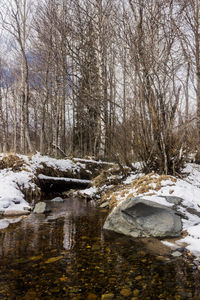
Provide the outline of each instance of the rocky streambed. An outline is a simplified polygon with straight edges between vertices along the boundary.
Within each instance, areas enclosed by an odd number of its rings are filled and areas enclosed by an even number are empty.
[[[107,215],[107,211],[94,207],[91,202],[69,198],[62,201],[48,202],[51,212],[44,214],[31,214],[21,219],[19,223],[11,225],[7,228],[0,231],[0,272],[1,276],[0,299],[82,299],[95,300],[116,299],[120,300],[125,299],[200,299],[200,289],[199,284],[200,276],[198,271],[194,269],[194,265],[189,263],[184,253],[181,257],[170,256],[169,248],[150,238],[144,240],[131,238],[116,234],[109,235],[102,228]]]

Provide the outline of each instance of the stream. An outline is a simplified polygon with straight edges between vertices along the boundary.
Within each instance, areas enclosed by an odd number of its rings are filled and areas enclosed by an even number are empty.
[[[110,237],[104,234],[102,228],[107,212],[96,208],[91,204],[78,199],[65,199],[64,203],[50,203],[52,212],[45,215],[32,214],[15,224],[12,224],[7,228],[0,231],[0,299],[12,299],[51,300],[56,299],[91,300],[150,299],[154,300],[159,299],[165,300],[170,299],[200,299],[200,276],[198,272],[193,270],[191,266],[181,258],[170,260],[161,260],[146,249],[144,243],[120,236]]]

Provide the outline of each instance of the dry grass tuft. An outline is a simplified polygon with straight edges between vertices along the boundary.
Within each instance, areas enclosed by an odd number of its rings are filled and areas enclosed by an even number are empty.
[[[134,193],[129,193],[127,197],[125,198],[127,199],[135,197]]]
[[[117,198],[117,194],[115,193],[111,196],[109,204],[109,209],[112,209],[117,206],[118,202]]]
[[[15,172],[17,171],[21,171],[22,169],[25,165],[25,161],[21,158],[16,155],[12,154],[6,156],[5,157],[4,155],[0,161],[0,169],[3,169],[10,168],[13,169],[11,170]]]
[[[157,176],[159,175],[152,173],[148,173],[150,174],[145,175],[138,179],[133,180],[130,186],[136,190],[136,195],[147,193],[151,190],[159,191],[162,187],[162,181],[166,181],[169,180],[174,183],[178,180],[177,179],[171,176],[167,175],[163,175]],[[170,184],[170,186],[173,186],[173,184]]]
[[[122,174],[119,168],[115,167],[114,167],[107,170],[103,170],[98,176],[93,179],[93,186],[97,187],[101,187],[105,185],[119,185],[122,180]]]
[[[93,186],[100,187],[104,185],[105,183],[106,185],[107,179],[106,172],[104,171],[102,171],[100,175],[99,175],[93,179]]]
[[[116,206],[117,206],[118,202],[118,199],[123,198],[128,199],[132,197],[137,197],[138,195],[145,194],[149,196],[155,195],[157,191],[161,189],[163,185],[163,181],[167,181],[168,180],[172,182],[167,185],[171,186],[175,186],[174,185],[177,180],[177,179],[171,176],[165,175],[158,176],[157,174],[151,173],[138,178],[133,180],[131,184],[127,186],[121,185],[116,186],[115,188],[109,191],[102,196],[101,202],[103,202],[107,200],[110,200],[109,208],[111,209]],[[175,191],[171,188],[170,193],[172,193]]]
[[[109,190],[102,195],[100,203],[104,203],[104,202],[109,200],[109,209],[111,209],[118,205],[118,198],[123,196],[124,197],[128,192],[129,191],[123,188],[125,187],[119,186],[115,186],[115,187],[110,190]]]

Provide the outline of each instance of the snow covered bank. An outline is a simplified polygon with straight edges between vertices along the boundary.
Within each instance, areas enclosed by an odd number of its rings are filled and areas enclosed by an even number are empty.
[[[32,174],[26,171],[14,172],[12,170],[6,169],[0,171],[0,214],[3,215],[11,215],[15,215],[19,214],[19,212],[26,214],[27,211],[31,209],[30,205],[29,205],[25,199],[25,194],[21,191],[26,190],[30,189],[30,188],[34,190],[36,187],[32,180]],[[1,223],[0,226],[1,228]]]
[[[30,156],[10,154],[0,154],[0,216],[10,216],[14,215],[17,216],[26,214],[31,210],[33,202],[40,197],[40,188],[38,185],[40,179],[47,180],[64,181],[70,185],[77,183],[86,186],[91,183],[90,178],[94,167],[94,174],[96,172],[107,164],[99,161],[75,159],[57,159],[46,156],[43,156],[38,153],[36,155]],[[4,218],[0,223],[0,228],[4,228],[13,220],[7,221]],[[87,168],[88,164],[91,165],[89,169]],[[83,181],[79,178],[85,179]]]
[[[174,246],[178,246],[187,244],[187,249],[191,251],[195,256],[200,256],[200,166],[196,164],[187,164],[183,172],[185,175],[183,179],[176,178],[172,176],[160,175],[153,173],[145,175],[143,174],[132,174],[127,178],[123,182],[115,191],[109,192],[102,197],[107,201],[109,200],[109,207],[112,208],[120,205],[127,199],[131,197],[142,197],[147,200],[153,201],[169,207],[173,205],[169,202],[167,202],[163,196],[175,196],[183,199],[181,205],[177,205],[176,210],[181,213],[184,217],[182,220],[183,230],[187,236],[178,240]]]
[[[45,173],[45,168],[51,168],[55,172],[70,172],[73,174],[79,173],[81,168],[81,164],[75,163],[71,160],[68,159],[64,160],[59,160],[45,156],[41,156],[38,152],[37,154],[30,157],[23,155],[17,155],[1,154],[0,157],[0,215],[3,216],[20,215],[27,214],[28,211],[31,210],[31,203],[28,203],[36,197],[40,193],[39,188],[37,185],[37,173],[43,170]],[[10,223],[14,221],[10,220],[3,219],[0,223],[0,228],[5,228]],[[33,198],[27,196],[29,192]]]

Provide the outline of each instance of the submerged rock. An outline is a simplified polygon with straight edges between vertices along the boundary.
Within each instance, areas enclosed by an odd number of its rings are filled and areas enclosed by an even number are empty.
[[[30,214],[30,211],[26,210],[19,210],[15,209],[17,210],[11,209],[13,210],[9,209],[11,210],[7,210],[3,212],[3,216],[17,216],[26,215]]]
[[[109,300],[114,299],[115,295],[112,293],[107,293],[109,294],[104,294],[101,296],[101,300]]]
[[[178,257],[182,256],[182,253],[178,251],[176,251],[172,253],[173,258],[174,257]]]
[[[51,202],[64,202],[64,199],[60,197],[56,197],[52,199]]]
[[[13,198],[12,201],[14,204],[20,204],[21,200],[20,202],[20,199],[16,198]]]
[[[180,236],[182,228],[181,217],[172,209],[164,205],[138,197],[136,198],[130,198],[114,209],[111,213],[107,218],[104,224],[104,229],[117,232],[126,235],[134,237],[173,237]]]
[[[121,295],[125,297],[129,297],[131,294],[131,289],[129,288],[123,288],[120,292]]]
[[[97,300],[98,298],[99,297],[95,294],[91,293],[89,293],[87,297],[87,300]],[[74,297],[74,299],[75,299],[75,298]]]
[[[38,213],[38,214],[42,213],[46,213],[51,211],[47,204],[44,202],[38,202],[35,206],[34,211],[33,209],[33,213]]]

